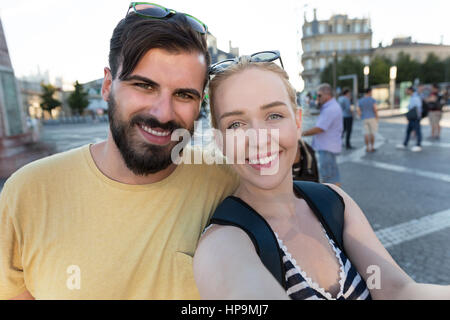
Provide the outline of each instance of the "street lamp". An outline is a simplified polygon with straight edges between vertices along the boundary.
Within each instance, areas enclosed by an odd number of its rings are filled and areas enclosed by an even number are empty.
[[[366,90],[369,86],[369,77],[368,77],[370,73],[370,67],[366,65],[364,68],[364,87]]]
[[[397,72],[397,68],[396,66],[392,66],[390,69],[390,106],[392,110],[394,108],[395,98],[395,91],[396,85],[395,87],[396,82]]]

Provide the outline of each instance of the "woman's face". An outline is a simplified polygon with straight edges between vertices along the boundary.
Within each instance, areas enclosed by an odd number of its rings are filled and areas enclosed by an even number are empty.
[[[246,182],[263,189],[272,189],[278,186],[287,176],[292,174],[291,169],[297,153],[298,141],[301,135],[301,111],[294,112],[286,87],[280,76],[272,72],[255,68],[250,68],[231,76],[220,84],[215,95],[216,120],[223,139],[217,138],[217,142],[234,169],[241,176],[241,182]]]

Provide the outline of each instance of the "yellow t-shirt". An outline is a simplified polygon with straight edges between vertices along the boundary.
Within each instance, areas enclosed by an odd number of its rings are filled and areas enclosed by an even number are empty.
[[[98,170],[87,145],[82,147],[36,161],[17,171],[5,184],[0,196],[0,299],[9,299],[27,290],[37,299],[200,299],[193,276],[192,260],[200,235],[210,216],[221,201],[236,189],[239,179],[227,165],[180,164],[170,176],[156,183],[145,185],[128,185],[111,180]]]

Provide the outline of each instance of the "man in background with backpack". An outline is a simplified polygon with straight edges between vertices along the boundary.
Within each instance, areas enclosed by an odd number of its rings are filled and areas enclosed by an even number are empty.
[[[422,137],[421,132],[421,127],[420,123],[422,116],[422,101],[418,93],[414,89],[413,87],[409,87],[406,91],[407,95],[411,96],[408,107],[408,114],[407,112],[408,123],[405,140],[403,144],[396,145],[397,149],[406,149],[408,144],[411,132],[413,131],[416,133],[417,141],[417,146],[412,147],[411,151],[418,152],[422,151],[421,144]]]

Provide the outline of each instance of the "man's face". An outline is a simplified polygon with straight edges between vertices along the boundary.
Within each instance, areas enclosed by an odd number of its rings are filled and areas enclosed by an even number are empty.
[[[136,175],[145,175],[158,172],[168,167],[171,163],[171,150],[179,141],[171,141],[171,134],[175,129],[183,128],[193,132],[194,122],[198,115],[200,103],[203,97],[203,90],[204,78],[207,66],[203,55],[198,52],[186,52],[172,53],[162,49],[151,49],[141,59],[132,73],[124,80],[116,79],[112,80],[110,71],[105,68],[105,79],[102,93],[109,106],[110,130],[113,138],[128,168]]]
[[[321,107],[331,98],[327,93],[320,91],[319,91],[317,95],[318,106]]]

